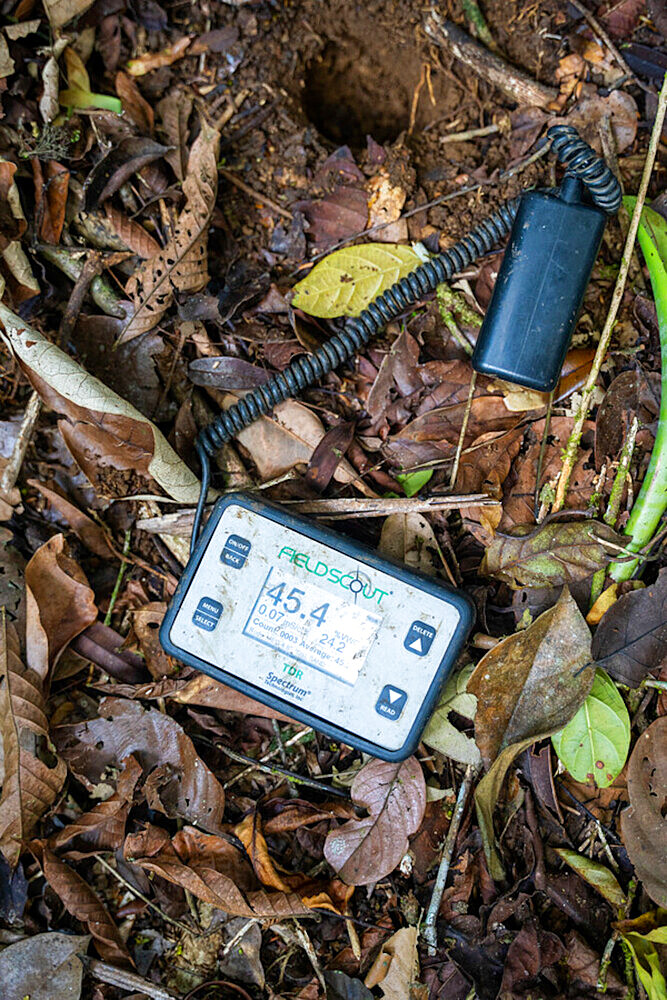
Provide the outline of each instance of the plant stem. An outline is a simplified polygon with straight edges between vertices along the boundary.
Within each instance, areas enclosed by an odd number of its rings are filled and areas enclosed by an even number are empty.
[[[628,434],[623,446],[612,488],[608,505],[603,519],[609,526],[613,527],[618,519],[621,499],[634,449],[635,441],[639,426],[637,417],[635,416],[629,429]]]
[[[565,451],[562,468],[552,512],[559,512],[563,506],[578,453],[579,445],[599,374],[608,349],[617,315],[623,296],[642,209],[644,204],[658,148],[667,109],[667,74],[659,96],[657,111],[637,198],[632,216],[608,315],[603,328],[590,372],[582,393],[582,398]]]
[[[117,599],[127,566],[127,561],[121,561],[114,587],[112,592],[108,609],[104,619],[104,625],[108,627],[111,623],[113,610]],[[125,533],[124,543],[122,553],[125,558],[128,554],[130,545],[131,529],[127,529]]]

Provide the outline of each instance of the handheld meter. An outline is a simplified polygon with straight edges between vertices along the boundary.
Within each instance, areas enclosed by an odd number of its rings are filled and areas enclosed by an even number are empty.
[[[444,682],[465,641],[474,620],[473,604],[465,594],[386,560],[373,551],[297,517],[266,501],[234,493],[217,501],[181,579],[161,627],[160,640],[166,653],[259,701],[338,740],[386,760],[401,760],[414,751]]]

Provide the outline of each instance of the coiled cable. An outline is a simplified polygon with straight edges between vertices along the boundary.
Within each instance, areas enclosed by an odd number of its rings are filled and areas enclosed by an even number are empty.
[[[281,372],[218,415],[197,437],[195,447],[201,463],[202,487],[195,515],[191,546],[196,544],[210,481],[210,457],[226,442],[281,402],[297,394],[355,356],[365,344],[385,326],[424,296],[494,248],[510,232],[519,204],[517,198],[507,202],[452,247],[420,265],[377,297],[356,317],[347,319],[343,329],[334,335],[313,354],[296,358]],[[621,189],[612,171],[570,125],[558,125],[548,129],[547,136],[558,159],[567,167],[567,174],[581,179],[595,205],[609,214],[617,212],[621,202]]]

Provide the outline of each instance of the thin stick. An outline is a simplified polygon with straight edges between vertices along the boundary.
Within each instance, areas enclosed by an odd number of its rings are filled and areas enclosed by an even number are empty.
[[[29,398],[13,448],[12,453],[0,476],[0,495],[8,495],[15,485],[27,451],[41,408],[41,401],[39,395],[35,390]]]
[[[110,626],[113,611],[127,567],[127,562],[125,561],[129,551],[131,534],[131,529],[128,528],[125,533],[122,555],[124,557],[120,564],[117,576],[111,596],[108,609],[105,615],[103,625]]]
[[[93,855],[99,863],[115,878],[121,883],[136,897],[143,901],[165,921],[177,927],[182,931],[192,936],[193,930],[183,923],[174,918],[172,918],[164,912],[153,902],[146,896],[137,889],[127,880],[99,854]]]
[[[450,489],[454,489],[456,481],[466,433],[473,401],[475,389],[477,372],[473,370],[465,409],[453,464],[451,472],[449,485]]]
[[[635,414],[622,449],[607,508],[603,518],[605,523],[613,527],[618,519],[623,491],[625,485],[639,427],[638,419]]]
[[[499,132],[500,128],[496,123],[488,126],[470,129],[461,132],[443,136],[439,140],[440,144],[445,144],[455,142],[461,142],[480,137],[491,135]]]
[[[477,771],[473,765],[468,765],[463,780],[459,789],[457,800],[448,831],[438,872],[425,922],[422,928],[422,935],[427,943],[430,955],[434,955],[437,947],[436,919],[440,906],[460,826],[468,799]]]
[[[292,222],[292,213],[274,201],[247,185],[237,177],[234,172],[223,167],[219,167],[219,173],[233,185],[262,204],[267,206]]]
[[[219,961],[223,960],[232,948],[236,946],[249,930],[251,927],[260,922],[255,918],[250,918],[224,946],[219,955]]]
[[[617,279],[613,292],[610,307],[587,381],[584,387],[574,426],[567,443],[553,509],[557,513],[563,507],[573,469],[578,455],[579,445],[592,400],[597,380],[610,343],[614,326],[625,288],[639,223],[654,165],[667,109],[667,77],[666,73],[659,97],[656,117],[652,131],[646,160],[634,209],[630,223]]]
[[[178,1000],[177,994],[172,993],[134,973],[117,968],[99,960],[83,956],[83,960],[90,975],[100,981],[116,987],[128,993],[142,994],[154,1000]]]

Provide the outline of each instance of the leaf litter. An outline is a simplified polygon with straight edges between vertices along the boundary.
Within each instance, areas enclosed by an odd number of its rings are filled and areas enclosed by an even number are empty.
[[[550,996],[665,996],[664,718],[664,527],[659,528],[629,581],[626,526],[660,432],[660,296],[636,253],[604,366],[593,367],[619,264],[626,221],[611,221],[554,398],[479,375],[472,391],[469,356],[500,265],[497,252],[422,301],[367,345],[357,360],[250,426],[215,456],[217,488],[258,489],[275,503],[371,500],[387,516],[336,521],[336,529],[407,566],[462,588],[475,600],[478,622],[412,758],[393,764],[368,759],[164,655],[156,634],[182,569],[198,482],[192,441],[213,415],[311,349],[419,262],[463,236],[500,202],[526,188],[553,186],[551,163],[534,155],[548,125],[565,120],[616,161],[626,191],[637,193],[656,111],[665,19],[660,3],[536,5],[518,18],[512,3],[451,5],[448,15],[502,59],[502,87],[426,42],[416,5],[300,2],[289,10],[239,3],[176,12],[150,0],[122,9],[79,0],[15,6],[0,34],[3,119],[0,155],[1,399],[9,431],[0,435],[1,920],[0,989],[20,997],[168,996],[227,995],[408,1000]],[[557,96],[545,107],[518,107],[509,99],[515,66]],[[651,178],[645,214],[657,257],[662,251],[660,166]],[[583,412],[582,435],[558,516],[550,516],[569,440]],[[485,498],[453,510],[431,506],[453,494]],[[420,918],[436,899],[435,951]],[[592,370],[598,378],[585,413],[581,393]]]

